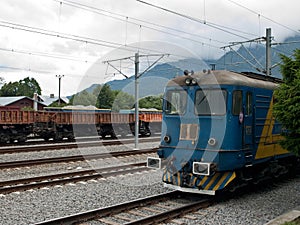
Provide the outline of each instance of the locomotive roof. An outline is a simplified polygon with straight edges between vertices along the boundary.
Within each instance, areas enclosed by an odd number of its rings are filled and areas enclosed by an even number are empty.
[[[261,79],[257,79],[260,77],[256,75],[256,78],[249,77],[249,74],[245,74],[239,73],[223,70],[214,70],[216,71],[202,72],[197,72],[192,75],[176,77],[167,83],[167,86],[186,86],[185,81],[187,77],[194,78],[198,81],[198,85],[228,85],[245,86],[261,88],[268,89],[274,89],[279,85],[274,82],[265,80],[263,80],[263,78],[267,78],[262,75],[261,74]]]

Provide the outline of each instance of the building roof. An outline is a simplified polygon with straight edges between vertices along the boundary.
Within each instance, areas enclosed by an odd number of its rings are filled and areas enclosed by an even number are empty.
[[[4,106],[9,105],[13,103],[22,99],[27,98],[33,101],[33,99],[26,96],[13,96],[11,97],[0,97],[0,105]]]
[[[55,97],[45,96],[39,95],[41,96],[38,96],[40,102],[48,106],[54,102],[56,102],[60,99],[59,98],[54,96]],[[62,97],[60,98],[64,103],[68,104],[69,103],[69,99],[66,97]]]
[[[6,97],[0,97],[0,106],[6,106],[14,103],[15,102],[16,102],[25,98],[30,100],[33,101],[34,101],[34,99],[27,96],[8,96]],[[45,105],[43,102],[37,102],[40,104]]]

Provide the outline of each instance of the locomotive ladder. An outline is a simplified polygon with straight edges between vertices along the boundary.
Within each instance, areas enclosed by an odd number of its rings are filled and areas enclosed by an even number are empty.
[[[253,163],[253,156],[252,151],[251,149],[247,149],[244,154],[245,160],[245,167],[248,168],[246,167],[251,167],[253,166],[252,161]]]

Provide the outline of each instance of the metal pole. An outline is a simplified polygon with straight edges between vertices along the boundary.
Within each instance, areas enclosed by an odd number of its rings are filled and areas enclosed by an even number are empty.
[[[170,55],[168,54],[164,54],[156,55],[158,54],[146,55],[139,55],[139,53],[135,53],[135,61],[134,59],[135,65],[135,127],[134,131],[135,135],[135,149],[138,149],[139,128],[139,101],[138,103],[139,97],[139,78],[153,66],[165,55]],[[140,75],[139,72],[139,58],[141,57],[145,57],[148,56],[162,56],[157,60],[145,70]],[[124,60],[131,59],[134,57],[132,56],[124,58],[120,59],[116,59],[107,61],[104,61],[104,63],[107,63],[119,72],[125,77],[128,78],[128,76],[123,73],[122,72],[120,68],[120,70],[118,69],[113,65],[109,62],[114,62],[120,60]]]
[[[139,86],[138,76],[139,74],[139,53],[136,53],[135,56],[135,149],[138,149],[138,145],[139,131],[139,88],[138,90]]]
[[[271,74],[271,28],[267,28],[266,31],[266,76],[270,76]]]
[[[61,91],[61,78],[65,76],[63,75],[57,75],[55,76],[59,78],[59,90],[58,103],[59,107],[61,103],[60,93]]]

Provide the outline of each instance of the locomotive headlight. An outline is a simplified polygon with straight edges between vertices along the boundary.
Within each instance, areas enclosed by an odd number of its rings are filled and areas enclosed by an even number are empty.
[[[171,137],[167,135],[165,136],[164,136],[163,140],[165,141],[163,142],[170,143],[171,139]]]
[[[191,85],[196,85],[197,84],[197,80],[195,79],[196,78],[192,79],[191,83],[193,84]]]
[[[208,140],[208,144],[211,146],[215,146],[217,142],[215,138],[211,138]]]
[[[185,80],[185,84],[188,85],[190,85],[192,81],[190,78],[186,78]]]
[[[216,171],[217,165],[213,163],[197,162],[193,162],[193,174],[208,176],[209,176],[213,175]]]
[[[197,79],[193,78],[193,79],[189,77],[185,79],[185,84],[189,86],[190,85],[196,85],[197,83]]]
[[[209,176],[210,174],[210,165],[212,164],[208,163],[194,162],[193,163],[193,172],[194,174],[203,175]]]
[[[150,168],[161,169],[161,160],[160,158],[148,157],[147,160],[147,167]]]

